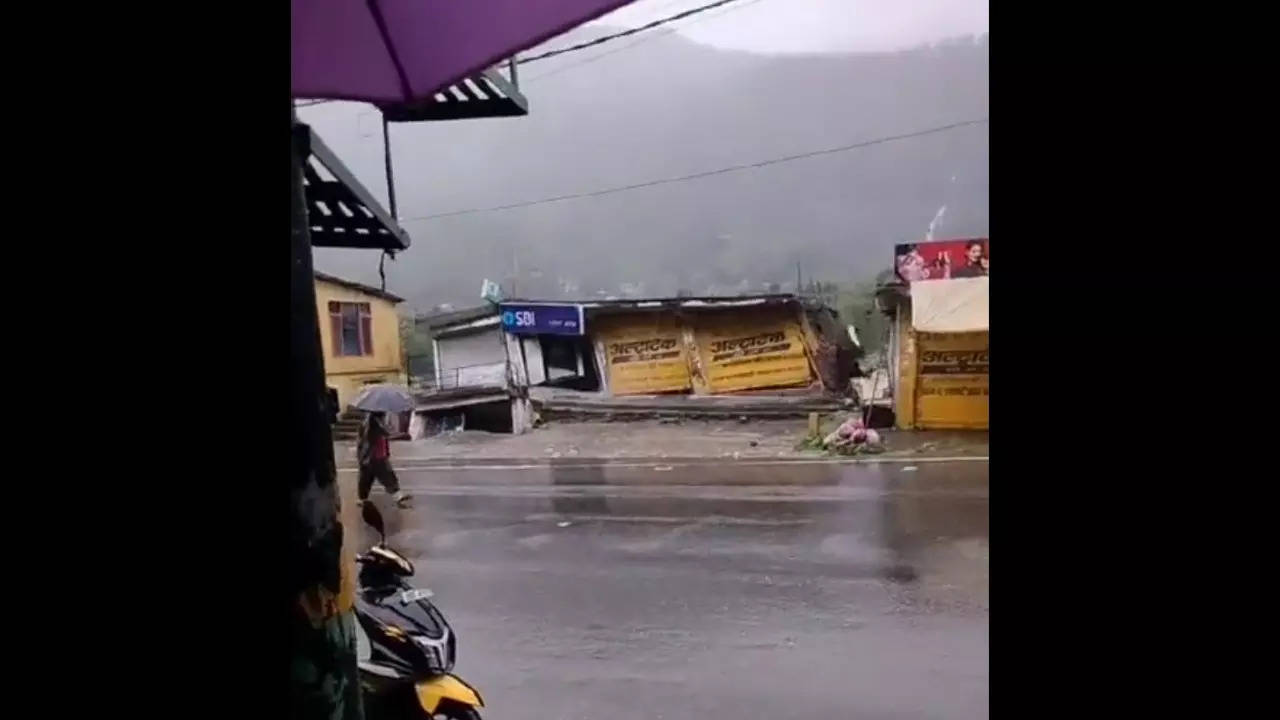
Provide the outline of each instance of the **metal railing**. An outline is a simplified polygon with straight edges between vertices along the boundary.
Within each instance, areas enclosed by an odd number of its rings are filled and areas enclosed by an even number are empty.
[[[435,367],[415,366],[412,356],[408,363],[409,371],[409,386],[412,391],[422,393],[438,392],[462,387],[500,385],[505,381],[506,368],[504,363],[487,363],[453,367],[440,369],[438,381]]]

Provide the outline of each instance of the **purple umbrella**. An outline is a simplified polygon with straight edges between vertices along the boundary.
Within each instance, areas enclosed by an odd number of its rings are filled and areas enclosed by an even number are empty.
[[[416,101],[434,95],[437,91],[518,52],[632,1],[628,0],[292,0],[292,97],[356,100],[383,105]]]

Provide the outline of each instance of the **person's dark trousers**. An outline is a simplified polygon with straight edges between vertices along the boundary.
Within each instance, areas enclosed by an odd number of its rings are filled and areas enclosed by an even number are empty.
[[[387,460],[374,460],[370,463],[360,467],[358,482],[358,497],[361,502],[367,499],[375,479],[381,483],[389,494],[396,495],[400,490],[398,479]]]

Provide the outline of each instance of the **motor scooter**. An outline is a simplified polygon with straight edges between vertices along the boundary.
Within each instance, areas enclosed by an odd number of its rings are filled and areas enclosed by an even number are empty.
[[[357,621],[358,665],[366,717],[371,720],[421,718],[452,720],[480,720],[479,708],[484,706],[479,692],[452,673],[457,654],[455,635],[443,616],[431,601],[433,594],[430,590],[413,588],[404,580],[414,575],[414,566],[407,558],[387,546],[383,517],[371,501],[362,504],[362,519],[379,533],[380,542],[356,557],[359,568],[355,615]]]

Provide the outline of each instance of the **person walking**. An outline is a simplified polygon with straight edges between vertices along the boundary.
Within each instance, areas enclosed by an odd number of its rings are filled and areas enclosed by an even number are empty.
[[[367,499],[375,479],[381,483],[388,493],[392,495],[398,507],[404,508],[410,506],[410,497],[400,489],[398,479],[390,463],[389,441],[390,436],[382,418],[384,413],[376,412],[369,412],[362,423],[357,444],[357,455],[359,468],[358,487],[358,505],[362,505]]]

